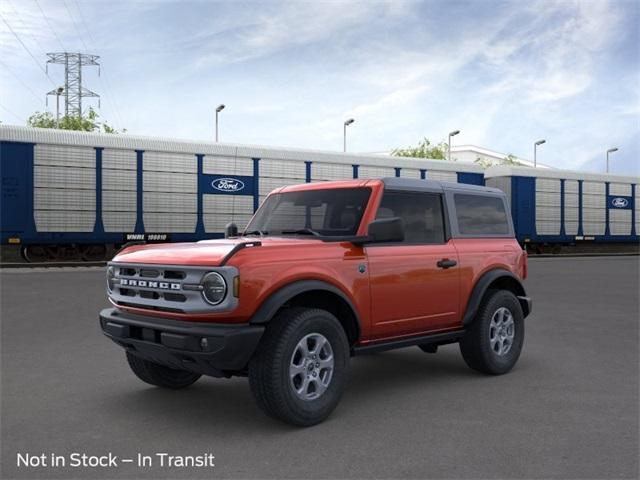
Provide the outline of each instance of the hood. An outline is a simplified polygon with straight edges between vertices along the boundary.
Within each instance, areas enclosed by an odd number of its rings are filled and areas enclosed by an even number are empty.
[[[113,258],[114,262],[168,265],[219,266],[224,259],[240,244],[261,242],[262,247],[315,243],[322,242],[313,238],[283,237],[267,237],[263,238],[253,237],[241,237],[232,239],[207,240],[189,243],[171,243],[134,245],[126,248]]]

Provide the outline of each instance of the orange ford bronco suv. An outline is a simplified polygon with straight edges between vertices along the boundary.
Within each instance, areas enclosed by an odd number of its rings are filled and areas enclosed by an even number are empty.
[[[525,318],[532,308],[522,284],[527,272],[527,258],[515,238],[505,195],[498,189],[433,181],[387,178],[306,184],[279,188],[268,196],[240,236],[234,224],[229,224],[226,239],[177,244],[135,245],[122,250],[107,267],[107,289],[113,307],[99,313],[103,333],[124,349],[131,369],[144,382],[166,388],[186,388],[204,375],[221,377],[246,374],[257,403],[268,415],[299,426],[313,425],[325,419],[336,406],[346,386],[349,357],[413,345],[433,354],[440,345],[458,342],[465,362],[473,369],[490,374],[504,374],[513,368],[523,347]]]

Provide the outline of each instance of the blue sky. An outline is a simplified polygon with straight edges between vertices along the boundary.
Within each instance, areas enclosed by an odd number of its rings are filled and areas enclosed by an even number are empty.
[[[531,159],[533,140],[546,138],[537,159],[553,167],[603,171],[606,148],[617,146],[620,150],[611,156],[611,172],[640,174],[640,1],[459,1],[270,2],[43,0],[3,0],[0,5],[0,121],[20,125],[34,111],[44,109],[44,93],[63,80],[60,65],[49,68],[49,80],[41,69],[47,51],[74,50],[101,55],[102,76],[92,69],[86,70],[84,85],[102,95],[100,114],[112,124],[133,134],[209,139],[213,137],[213,110],[219,102],[228,105],[221,115],[221,141],[338,150],[342,147],[342,122],[351,116],[357,120],[349,129],[349,151],[374,152],[416,144],[423,136],[439,142],[452,130],[461,129],[456,143],[477,145]],[[56,108],[52,97],[48,109]]]

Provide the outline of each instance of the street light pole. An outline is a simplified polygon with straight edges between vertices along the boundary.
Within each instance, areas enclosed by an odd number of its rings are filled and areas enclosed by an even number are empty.
[[[59,127],[59,99],[60,95],[64,92],[64,88],[59,86],[56,90],[56,129],[60,128]]]
[[[547,142],[545,141],[547,140],[542,139],[540,140],[539,140],[534,143],[534,168],[538,167],[537,166],[537,146],[541,145]]]
[[[451,132],[448,134],[448,161],[451,161],[451,138],[454,136],[459,134],[460,132],[460,130],[456,130]]]
[[[215,113],[215,141],[218,142],[219,136],[219,113],[225,108],[225,104],[221,104],[216,108]]]
[[[343,152],[346,152],[346,134],[347,126],[348,126],[354,123],[355,120],[352,118],[345,121],[343,127]]]
[[[606,152],[606,173],[610,172],[609,171],[609,154],[614,152],[618,151],[618,147],[614,147],[609,149]]]

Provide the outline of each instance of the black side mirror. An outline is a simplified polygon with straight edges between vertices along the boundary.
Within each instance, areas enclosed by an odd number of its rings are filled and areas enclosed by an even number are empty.
[[[238,237],[238,228],[236,224],[232,222],[229,223],[225,225],[225,238],[231,238]]]
[[[368,231],[369,242],[373,243],[392,242],[401,242],[405,239],[404,231],[404,227],[402,219],[398,217],[391,217],[393,218],[378,219],[373,221],[369,224]]]

